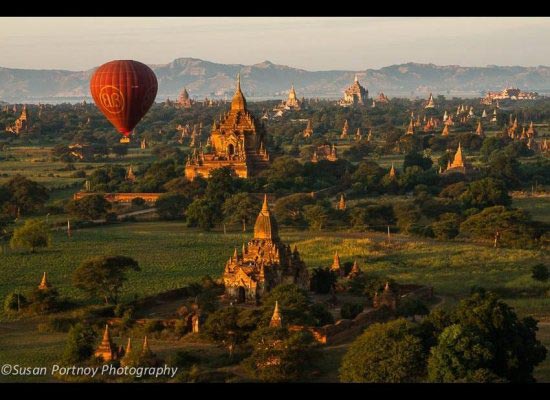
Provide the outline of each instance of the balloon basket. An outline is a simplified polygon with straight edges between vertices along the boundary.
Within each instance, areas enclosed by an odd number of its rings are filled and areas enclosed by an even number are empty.
[[[124,137],[120,139],[120,143],[130,143],[130,138],[128,137]]]

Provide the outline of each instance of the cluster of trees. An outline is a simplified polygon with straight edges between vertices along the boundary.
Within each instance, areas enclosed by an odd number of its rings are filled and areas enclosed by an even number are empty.
[[[545,359],[547,351],[543,344],[536,338],[537,322],[531,317],[520,319],[511,308],[491,293],[480,290],[461,302],[450,312],[435,309],[419,324],[401,318],[387,323],[372,325],[353,343],[343,359],[340,371],[340,379],[344,382],[526,382],[534,382],[533,369]]]
[[[232,306],[220,309],[208,315],[204,328],[205,335],[212,340],[226,346],[231,357],[235,350],[239,350],[245,354],[243,365],[250,375],[256,379],[269,382],[276,381],[294,381],[302,379],[310,373],[313,364],[318,355],[315,340],[309,332],[292,332],[285,328],[291,325],[307,325],[320,326],[335,322],[325,305],[313,302],[308,293],[294,285],[280,285],[275,288],[264,298],[260,309],[237,308]],[[284,328],[268,327],[275,305],[276,300],[283,317]]]

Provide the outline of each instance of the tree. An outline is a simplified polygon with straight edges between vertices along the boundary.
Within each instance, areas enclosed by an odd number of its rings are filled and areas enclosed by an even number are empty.
[[[212,171],[206,187],[205,196],[211,202],[221,207],[226,199],[235,192],[235,187],[236,183],[234,177],[234,171],[229,167],[222,167],[224,168],[219,168]]]
[[[7,295],[4,301],[4,311],[7,313],[13,312],[17,312],[23,309],[28,303],[26,297],[19,293],[12,292]]]
[[[337,277],[335,272],[328,267],[318,267],[312,270],[310,281],[310,290],[318,294],[327,294],[337,281]]]
[[[51,246],[51,234],[48,225],[42,221],[34,219],[30,219],[25,221],[24,225],[18,228],[15,228],[12,238],[10,241],[10,247],[15,248],[27,248],[34,252],[36,248],[43,248]]]
[[[481,209],[488,207],[499,205],[503,205],[506,206],[511,204],[511,198],[508,194],[508,191],[504,182],[500,180],[492,178],[485,178],[470,183],[467,189],[460,197],[464,204],[464,208],[473,208],[473,207]]]
[[[345,382],[364,383],[368,382],[383,383],[419,382],[425,374],[426,366],[426,356],[420,339],[415,333],[415,328],[414,324],[403,319],[399,319],[386,323],[376,323],[367,328],[364,333],[353,342],[343,358],[340,370],[340,381]]]
[[[513,382],[533,382],[533,368],[545,359],[547,351],[543,344],[536,338],[537,322],[531,317],[519,319],[511,307],[500,300],[491,292],[477,292],[470,297],[461,301],[451,316],[452,329],[446,328],[440,336],[439,340],[430,357],[430,378],[437,381],[464,380],[471,380],[473,375],[492,380],[497,379]]]
[[[452,239],[459,234],[460,218],[457,214],[451,213],[444,213],[439,216],[439,220],[431,224],[431,227],[434,234],[435,238],[442,240],[447,240]]]
[[[190,200],[182,194],[176,193],[168,193],[160,196],[155,203],[156,208],[160,219],[167,220],[183,219],[185,215],[185,208],[190,204]]]
[[[0,192],[6,191],[7,195],[7,202],[11,205],[16,214],[18,209],[20,213],[31,213],[39,210],[49,198],[48,189],[36,182],[30,180],[20,175],[17,175],[0,187]]]
[[[317,346],[310,332],[306,331],[300,331],[291,333],[287,330],[283,328],[275,328],[267,327],[256,330],[251,336],[249,341],[253,348],[252,355],[243,362],[245,370],[254,377],[264,382],[277,382],[296,381],[301,379],[306,376],[317,356]]]
[[[430,311],[424,302],[419,299],[415,298],[405,298],[399,305],[397,310],[397,314],[404,317],[412,317],[414,321],[416,315],[428,315]]]
[[[418,152],[413,151],[406,154],[404,158],[403,166],[403,170],[405,170],[409,167],[418,166],[424,170],[430,169],[433,163],[431,158],[422,154]]]
[[[222,343],[228,350],[230,358],[232,357],[235,347],[245,342],[248,338],[249,332],[239,325],[239,309],[235,307],[231,306],[219,310],[209,315],[204,325],[204,332],[209,338],[216,342]]]
[[[57,311],[59,308],[59,296],[58,292],[55,288],[51,288],[41,289],[35,288],[31,293],[30,298],[29,296],[30,307],[33,312],[39,314],[44,314]]]
[[[543,264],[538,264],[532,267],[532,278],[538,281],[545,282],[549,279],[550,275],[549,270],[547,266]]]
[[[485,209],[481,212],[471,216],[461,223],[460,230],[461,235],[476,239],[481,239],[492,240],[498,230],[500,236],[499,243],[505,245],[516,247],[533,247],[536,233],[529,215],[527,212],[521,209],[507,209],[503,206],[493,206]]]
[[[98,296],[103,298],[106,304],[112,302],[117,303],[119,292],[127,278],[127,272],[131,270],[136,271],[140,271],[138,262],[131,258],[123,256],[99,256],[84,260],[77,269],[73,272],[73,282],[76,287],[86,292],[91,296]]]
[[[306,224],[304,217],[303,210],[304,206],[313,204],[314,200],[309,194],[298,193],[279,198],[276,203],[273,211],[278,222],[283,225],[302,226]]]
[[[223,205],[223,209],[224,221],[229,224],[242,224],[243,222],[248,226],[252,225],[259,212],[258,202],[255,197],[245,192],[241,192],[226,199]]]
[[[435,382],[446,382],[446,383],[459,381],[468,382],[488,382],[495,381],[497,377],[490,371],[490,362],[494,352],[493,345],[485,340],[474,332],[473,329],[459,325],[451,325],[444,330],[439,337],[438,344],[432,349],[428,365],[428,376],[430,381]]]
[[[205,230],[210,230],[218,220],[217,218],[220,213],[218,207],[212,202],[205,198],[195,199],[189,206],[185,212],[188,224],[191,228],[197,226]]]
[[[493,152],[489,158],[488,171],[489,176],[505,182],[508,188],[515,188],[521,186],[521,175],[520,164],[516,157],[501,151]]]
[[[291,324],[314,324],[315,321],[309,312],[312,302],[307,291],[300,288],[294,284],[281,284],[272,289],[263,299],[262,313],[264,322],[269,322],[272,316],[276,300],[278,303],[280,311],[284,318],[286,323]]]
[[[68,365],[75,364],[87,360],[93,355],[96,338],[95,333],[91,327],[80,322],[71,327],[68,333],[67,340],[63,355],[63,362]]]
[[[328,220],[328,214],[326,210],[323,206],[319,205],[309,205],[304,207],[304,217],[310,229],[315,230],[322,230],[325,226]]]
[[[103,195],[95,194],[93,195],[89,195],[79,200],[72,200],[67,206],[67,211],[73,216],[80,219],[90,221],[104,218],[112,207],[110,202],[105,199]]]

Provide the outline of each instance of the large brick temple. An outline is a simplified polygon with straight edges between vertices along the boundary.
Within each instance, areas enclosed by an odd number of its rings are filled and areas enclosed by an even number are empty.
[[[214,121],[209,141],[209,148],[197,150],[188,158],[185,169],[185,175],[190,181],[199,175],[207,179],[213,170],[224,167],[231,167],[237,176],[247,178],[255,175],[269,165],[269,156],[265,144],[265,133],[262,126],[257,124],[255,119],[247,109],[247,103],[240,86],[240,77],[237,76],[236,90],[232,100],[230,110],[221,117],[219,121]]]

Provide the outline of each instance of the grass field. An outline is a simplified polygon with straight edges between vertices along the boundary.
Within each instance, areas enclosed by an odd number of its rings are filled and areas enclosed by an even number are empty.
[[[30,289],[39,282],[42,272],[48,271],[51,282],[60,290],[61,294],[84,301],[82,294],[71,285],[71,273],[87,257],[104,254],[117,254],[130,256],[136,259],[142,268],[141,272],[132,273],[124,292],[125,299],[156,293],[184,285],[207,274],[217,277],[222,273],[224,265],[235,247],[239,248],[252,235],[239,233],[204,232],[188,228],[180,222],[143,222],[76,230],[70,239],[62,232],[54,233],[52,247],[33,254],[4,249],[5,253],[0,256],[0,299],[10,291]],[[394,235],[392,244],[387,247],[382,234],[334,232],[313,233],[306,231],[283,230],[281,234],[284,241],[297,246],[308,267],[330,266],[335,250],[339,252],[342,262],[357,260],[367,273],[388,275],[403,283],[417,282],[433,285],[437,293],[453,298],[467,295],[472,286],[477,285],[499,290],[508,295],[523,313],[533,309],[538,314],[550,313],[550,297],[533,297],[531,293],[545,291],[545,287],[530,278],[530,267],[538,262],[549,261],[548,255],[536,250],[498,249],[462,242],[440,242],[428,240],[412,240],[404,236]]]
[[[544,222],[550,223],[550,197],[526,197],[522,198],[514,198],[512,205],[514,207],[521,208],[527,210],[531,215],[533,219],[538,220]]]

